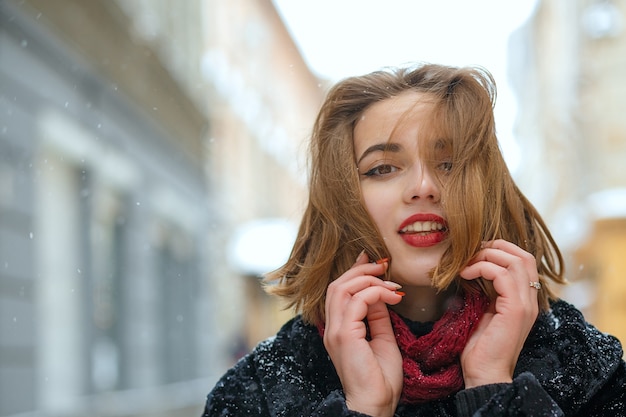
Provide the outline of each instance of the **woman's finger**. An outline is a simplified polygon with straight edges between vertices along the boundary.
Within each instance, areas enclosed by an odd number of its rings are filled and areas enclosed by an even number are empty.
[[[515,245],[509,242],[499,240],[492,242],[488,242],[491,246],[483,249],[476,255],[465,269],[461,271],[461,276],[466,279],[474,279],[480,277],[493,281],[495,286],[497,278],[508,276],[509,280],[500,284],[503,290],[506,288],[512,289],[510,280],[511,281],[517,285],[519,290],[526,289],[530,289],[530,282],[537,281],[537,271],[536,262],[534,256]]]
[[[361,261],[357,260],[354,266],[343,274],[329,285],[326,296],[326,306],[328,307],[337,301],[344,302],[350,297],[368,287],[375,286],[380,286],[395,291],[402,287],[398,284],[390,281],[385,281],[380,278],[384,274],[388,267],[388,262],[376,263],[362,262],[362,260],[367,260],[366,254],[364,259],[360,256]]]
[[[380,286],[372,286],[364,289],[355,294],[345,301],[340,308],[340,312],[334,315],[327,321],[327,325],[332,325],[336,323],[335,320],[346,323],[351,322],[360,322],[367,317],[369,319],[368,313],[370,312],[371,307],[379,303],[381,307],[389,304],[393,305],[401,302],[402,296],[393,290]]]

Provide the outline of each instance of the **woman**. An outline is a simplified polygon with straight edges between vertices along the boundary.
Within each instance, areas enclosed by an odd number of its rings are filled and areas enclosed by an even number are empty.
[[[286,298],[300,314],[228,371],[208,396],[204,416],[587,416],[626,415],[626,368],[618,341],[587,324],[578,310],[553,296],[548,283],[563,283],[562,257],[543,220],[513,182],[498,147],[493,114],[495,84],[486,70],[425,65],[377,72],[340,81],[329,93],[316,120],[311,141],[310,197],[289,262],[269,276],[271,292]]]

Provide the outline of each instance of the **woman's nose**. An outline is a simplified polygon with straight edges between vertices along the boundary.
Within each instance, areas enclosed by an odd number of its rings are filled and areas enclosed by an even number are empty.
[[[421,164],[417,164],[412,171],[407,174],[407,183],[405,191],[405,200],[409,203],[421,200],[428,200],[432,202],[439,202],[440,198],[440,191],[435,179],[427,168]]]

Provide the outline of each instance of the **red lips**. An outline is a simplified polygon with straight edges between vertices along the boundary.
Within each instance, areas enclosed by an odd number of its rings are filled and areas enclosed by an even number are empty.
[[[408,244],[414,247],[428,247],[433,246],[441,242],[445,239],[447,231],[447,223],[443,218],[435,214],[429,213],[417,213],[403,221],[398,231],[402,239]],[[442,226],[441,230],[437,227],[434,228],[430,227],[431,230],[413,231],[401,231],[405,228],[416,223],[423,223],[428,222],[435,223]],[[418,225],[418,230],[421,225]]]

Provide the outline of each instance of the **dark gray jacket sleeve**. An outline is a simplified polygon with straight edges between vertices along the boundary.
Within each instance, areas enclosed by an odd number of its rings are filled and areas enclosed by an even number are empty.
[[[459,416],[466,417],[522,417],[526,416],[541,417],[553,417],[564,416],[563,412],[556,403],[541,386],[532,373],[525,372],[516,377],[511,384],[493,384],[460,391],[456,396],[457,411]]]
[[[554,400],[543,388],[532,373],[526,372],[517,376],[511,384],[496,384],[478,387],[461,391],[456,395],[457,412],[459,416],[468,417],[551,416],[568,416],[573,415],[562,410]],[[621,417],[626,416],[626,363],[622,362],[610,379],[589,401],[584,400],[581,408],[575,413],[575,417]]]

